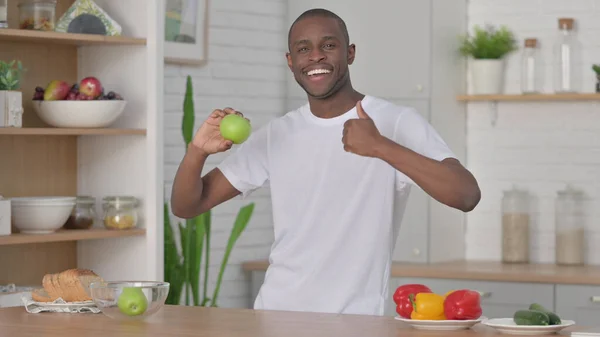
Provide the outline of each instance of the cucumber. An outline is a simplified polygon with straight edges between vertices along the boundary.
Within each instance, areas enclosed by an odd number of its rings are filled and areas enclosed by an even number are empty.
[[[519,310],[514,313],[513,319],[517,325],[528,325],[545,326],[549,325],[549,317],[547,313],[541,311],[533,310]]]
[[[535,310],[543,312],[547,314],[549,318],[549,324],[552,325],[557,325],[561,324],[561,320],[559,316],[553,312],[547,309],[541,305],[537,303],[534,303],[530,305],[529,310]]]

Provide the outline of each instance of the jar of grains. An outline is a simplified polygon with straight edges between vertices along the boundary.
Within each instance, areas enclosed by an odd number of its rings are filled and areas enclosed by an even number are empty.
[[[525,263],[529,262],[530,228],[530,221],[529,196],[527,192],[514,187],[510,190],[504,192],[502,203],[502,260],[506,263]]]
[[[104,224],[107,229],[128,229],[136,227],[138,219],[138,215],[137,210],[138,202],[137,198],[130,196],[111,196],[103,198]]]
[[[566,189],[557,193],[555,213],[555,259],[557,264],[566,265],[580,265],[584,264],[585,250],[585,213],[584,206],[585,204],[583,192],[576,190],[568,185]]]

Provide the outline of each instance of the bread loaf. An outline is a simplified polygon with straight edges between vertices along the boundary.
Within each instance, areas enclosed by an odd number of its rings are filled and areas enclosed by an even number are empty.
[[[39,302],[51,302],[61,297],[65,302],[79,302],[91,300],[89,285],[94,282],[103,281],[102,278],[90,270],[84,269],[69,269],[59,273],[47,274],[43,277],[42,282],[43,289],[35,289],[32,293],[32,300]]]

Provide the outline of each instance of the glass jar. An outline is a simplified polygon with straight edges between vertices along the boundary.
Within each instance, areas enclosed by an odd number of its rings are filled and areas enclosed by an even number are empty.
[[[557,193],[555,213],[555,260],[557,264],[564,265],[580,265],[584,264],[585,250],[585,217],[584,204],[585,200],[583,192],[574,189],[569,185],[566,189]]]
[[[512,190],[505,191],[502,202],[502,260],[506,263],[525,263],[529,262],[530,228],[529,196],[527,192],[513,187]]]
[[[574,23],[574,19],[570,18],[559,18],[559,34],[554,49],[554,88],[556,93],[569,93],[578,92],[580,88],[581,76],[580,69],[581,57],[580,53],[581,49],[573,29]]]
[[[68,229],[87,229],[91,228],[94,224],[96,219],[96,215],[95,206],[96,202],[95,198],[88,196],[78,196],[76,199],[76,203],[74,208],[63,228]]]
[[[8,28],[7,13],[8,4],[7,3],[8,0],[0,0],[0,28]]]
[[[55,27],[55,20],[56,0],[22,0],[19,4],[19,28],[29,30],[54,31]]]
[[[104,212],[103,219],[105,227],[109,229],[129,229],[137,226],[138,218],[137,209],[138,201],[135,197],[129,196],[110,196],[103,199],[103,210]]]
[[[539,70],[540,66],[539,54],[537,51],[537,39],[530,38],[525,40],[525,45],[522,56],[521,79],[521,87],[522,93],[538,93],[541,87]]]

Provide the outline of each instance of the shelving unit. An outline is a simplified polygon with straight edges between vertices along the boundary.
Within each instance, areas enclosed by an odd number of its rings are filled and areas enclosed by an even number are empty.
[[[487,102],[490,104],[491,124],[495,125],[498,117],[497,106],[498,102],[565,102],[588,101],[600,101],[600,94],[596,93],[566,93],[562,94],[513,94],[491,95],[459,95],[456,99],[460,102]]]
[[[0,29],[0,60],[20,60],[27,70],[21,82],[24,112],[22,128],[0,128],[0,195],[6,198],[25,196],[66,196],[87,195],[95,197],[97,215],[102,216],[102,198],[109,195],[134,196],[140,200],[138,228],[127,230],[106,230],[99,221],[91,230],[61,230],[52,234],[39,235],[15,233],[0,238],[0,284],[41,285],[42,275],[76,267],[92,269],[106,280],[163,280],[162,234],[163,230],[163,136],[162,125],[163,93],[163,37],[164,33],[163,2],[158,0],[130,0],[126,1],[94,0],[124,28],[120,37],[22,30],[18,29],[18,1],[8,1],[8,29]],[[60,79],[73,84],[88,76],[96,76],[106,89],[118,92],[127,102],[123,115],[108,129],[67,129],[48,126],[39,119],[32,107],[31,100],[36,86],[44,87],[52,80]],[[56,11],[57,19],[73,4],[74,0],[58,0]]]

